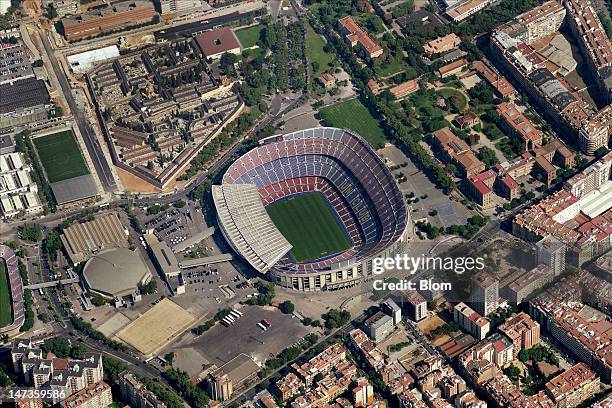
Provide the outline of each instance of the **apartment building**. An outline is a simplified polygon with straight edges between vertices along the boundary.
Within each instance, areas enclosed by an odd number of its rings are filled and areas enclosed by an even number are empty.
[[[541,327],[548,332],[554,338],[574,353],[582,361],[598,373],[602,381],[608,384],[612,383],[612,340],[610,336],[612,332],[612,324],[602,315],[595,314],[589,307],[579,303],[574,303],[563,302],[550,296],[543,295],[529,304],[529,314],[540,323]],[[587,318],[583,316],[594,313],[595,317]]]
[[[587,65],[595,78],[596,78],[600,93],[605,97],[608,103],[612,103],[612,42],[608,37],[606,31],[601,22],[595,9],[589,0],[567,0],[564,2],[568,15],[568,25],[579,45],[583,54],[586,56],[585,60]]]
[[[294,373],[290,372],[275,383],[276,389],[282,401],[287,401],[294,396],[300,394],[301,389],[305,387],[305,383]]]
[[[498,308],[499,304],[499,281],[487,272],[482,271],[473,276],[471,282],[471,303],[475,306],[475,310],[485,317]]]
[[[364,322],[364,326],[369,336],[373,341],[378,343],[386,338],[393,331],[395,327],[393,318],[382,311],[379,311],[370,317]]]
[[[501,295],[509,302],[517,305],[523,302],[533,293],[537,290],[543,287],[554,279],[554,272],[551,267],[544,264],[540,264],[527,272],[510,275],[509,279],[506,279],[500,290]]]
[[[498,333],[496,333],[485,340],[473,346],[459,356],[459,362],[464,372],[471,382],[475,384],[482,384],[494,378],[500,370],[510,365],[514,358],[514,345],[510,340]]]
[[[107,407],[113,402],[111,388],[108,384],[103,381],[99,381],[99,382],[92,384],[73,394],[66,399],[60,402],[59,406],[62,408],[92,408]]]
[[[482,340],[486,337],[490,330],[490,323],[488,319],[482,316],[464,303],[462,302],[453,307],[453,320],[461,327],[476,338],[478,340]]]
[[[518,17],[504,25],[494,32],[491,38],[492,49],[497,55],[504,66],[526,90],[542,109],[549,122],[568,136],[574,138],[582,151],[590,155],[599,148],[608,144],[610,133],[609,129],[612,122],[612,109],[610,105],[597,112],[569,86],[563,78],[555,76],[545,58],[536,52],[530,43],[558,30],[565,20],[582,49],[588,67],[598,82],[600,90],[608,100],[612,99],[612,47],[593,8],[588,0],[566,0],[564,10],[554,1],[546,3]]]
[[[427,317],[427,302],[425,298],[419,292],[412,290],[405,290],[400,296],[399,302],[404,310],[406,311],[406,315],[410,317],[413,321],[418,322],[422,320]]]
[[[589,369],[587,365],[581,362],[566,370],[553,378],[545,384],[545,390],[557,407],[574,407],[578,406],[585,401],[591,398],[600,391],[600,380],[596,373]]]
[[[609,181],[612,177],[612,151],[605,156],[590,166],[580,173],[567,180],[564,184],[563,188],[572,193],[575,197],[579,199],[593,191],[600,188],[603,184]]]
[[[397,326],[401,322],[402,316],[402,311],[400,307],[396,302],[391,299],[388,299],[381,303],[381,309],[387,314],[393,318],[393,324]]]
[[[166,408],[166,405],[141,382],[130,372],[125,372],[120,375],[118,380],[123,400],[129,403],[132,408]]]
[[[566,265],[565,261],[567,249],[566,245],[553,235],[549,235],[536,243],[537,259],[537,263],[549,266],[552,270],[554,276],[558,276],[565,271]]]
[[[226,401],[230,399],[233,394],[233,383],[228,374],[221,372],[217,372],[212,374],[206,379],[207,389],[212,399],[218,401]]]
[[[373,387],[366,378],[361,378],[357,380],[356,385],[351,391],[354,407],[367,407],[371,405],[374,401],[375,397]]]
[[[31,385],[35,388],[50,387],[62,391],[68,396],[72,395],[85,388],[97,383],[103,379],[103,368],[101,355],[87,352],[82,360],[62,359],[53,356],[45,358],[41,349],[35,347],[30,339],[19,339],[14,342],[11,351],[11,358],[15,372],[22,374],[26,384]],[[53,402],[58,403],[61,399],[55,398]]]
[[[306,387],[310,387],[314,381],[314,377],[319,373],[325,375],[338,364],[346,359],[346,348],[340,344],[336,343],[327,348],[307,362],[300,365],[293,363],[290,368],[304,381]]]
[[[555,0],[551,0],[516,17],[515,21],[519,26],[515,29],[520,33],[517,33],[523,42],[527,43],[531,43],[558,31],[565,18],[566,11],[562,4]]]
[[[514,356],[516,357],[521,349],[529,349],[539,344],[540,340],[540,325],[534,321],[526,313],[522,312],[512,316],[503,323],[498,329],[503,334],[513,343],[513,348]]]

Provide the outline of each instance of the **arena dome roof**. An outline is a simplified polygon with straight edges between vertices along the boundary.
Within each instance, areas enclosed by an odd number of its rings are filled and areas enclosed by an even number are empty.
[[[126,296],[134,292],[140,283],[144,283],[150,279],[151,274],[148,268],[141,258],[139,254],[126,248],[117,248],[103,251],[97,254],[88,260],[83,270],[83,277],[88,287],[93,291],[108,297],[117,297]]]

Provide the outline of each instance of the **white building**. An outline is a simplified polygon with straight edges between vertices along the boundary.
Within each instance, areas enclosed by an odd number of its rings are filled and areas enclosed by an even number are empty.
[[[22,214],[36,214],[42,212],[43,208],[41,201],[38,195],[38,186],[32,179],[30,173],[32,169],[26,162],[22,153],[12,152],[0,156],[0,207],[2,218],[10,218]]]

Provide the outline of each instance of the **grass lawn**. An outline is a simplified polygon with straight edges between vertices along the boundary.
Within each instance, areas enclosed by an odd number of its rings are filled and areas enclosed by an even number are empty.
[[[8,277],[6,270],[4,259],[0,259],[0,328],[9,325],[12,321],[12,317],[11,312],[12,308],[9,290]]]
[[[397,74],[405,71],[411,67],[406,64],[401,58],[397,58],[391,63],[383,66],[382,64],[375,64],[374,66],[376,74],[381,77],[384,78],[390,77]]]
[[[235,33],[239,40],[243,48],[249,48],[255,46],[260,37],[261,30],[264,29],[262,25],[255,26],[235,31]]]
[[[84,175],[89,173],[86,165],[72,130],[68,130],[33,139],[34,144],[46,173],[49,182],[52,183]]]
[[[458,107],[462,111],[464,111],[467,105],[467,99],[465,95],[461,92],[452,88],[442,88],[437,91],[442,97],[446,99],[450,98],[454,95],[456,95],[461,101],[461,102]]]
[[[342,228],[322,194],[318,192],[311,192],[298,195],[267,206],[266,209],[272,220],[279,230],[293,246],[290,254],[296,262],[307,262],[341,252],[349,248],[353,244]]]
[[[333,61],[333,56],[330,54],[324,51],[325,42],[314,30],[309,24],[307,24],[306,41],[306,49],[307,59],[309,63],[316,62],[320,65],[317,72],[312,73],[316,76],[329,68],[329,63]]]
[[[374,118],[363,104],[357,99],[353,99],[342,103],[321,108],[319,112],[322,119],[325,125],[333,127],[346,128],[354,131],[364,138],[376,149],[384,147],[385,137],[383,130],[378,121]]]

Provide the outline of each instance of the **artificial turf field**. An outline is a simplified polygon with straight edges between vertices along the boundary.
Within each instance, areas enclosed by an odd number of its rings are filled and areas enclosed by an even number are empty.
[[[0,259],[0,327],[8,325],[12,322],[12,317],[11,312],[12,308],[9,290],[8,281],[8,276],[6,272],[5,264],[3,259]]]
[[[32,139],[39,157],[47,175],[48,181],[52,183],[84,175],[89,173],[86,165],[74,135],[71,130],[64,131]]]
[[[267,206],[266,209],[272,220],[279,230],[293,246],[290,254],[296,262],[307,262],[343,251],[351,247],[352,243],[339,223],[324,197],[320,192],[310,192],[300,194]]]

